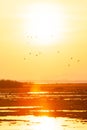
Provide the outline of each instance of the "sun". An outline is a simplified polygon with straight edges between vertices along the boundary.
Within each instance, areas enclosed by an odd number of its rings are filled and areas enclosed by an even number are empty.
[[[62,38],[62,33],[64,29],[64,15],[61,10],[61,8],[55,5],[49,4],[32,4],[30,8],[29,9],[29,13],[26,15],[24,25],[25,25],[24,28],[27,33],[28,36],[30,41],[32,41],[32,43],[43,44],[49,44],[55,42],[60,39]]]

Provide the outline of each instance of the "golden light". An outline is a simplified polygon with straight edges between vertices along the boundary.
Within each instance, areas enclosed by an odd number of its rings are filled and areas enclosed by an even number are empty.
[[[43,4],[43,3],[41,4],[32,4],[29,9],[29,12],[25,13],[24,16],[24,29],[28,36],[30,41],[32,41],[32,43],[43,44],[49,44],[60,40],[63,36],[64,29],[65,25],[64,18],[65,17],[63,13],[63,11],[61,7],[57,5],[47,4]]]
[[[38,124],[32,125],[31,129],[34,130],[43,130],[47,129],[52,130],[63,130],[62,123],[63,122],[56,122],[56,119],[51,117],[43,116],[44,117],[39,117],[33,118],[33,122],[39,122],[37,123]],[[61,121],[61,120],[60,119],[60,121]]]

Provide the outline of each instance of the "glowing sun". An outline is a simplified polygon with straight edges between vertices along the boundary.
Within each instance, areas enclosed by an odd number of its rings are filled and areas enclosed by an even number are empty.
[[[47,4],[32,4],[29,9],[29,12],[26,16],[24,24],[25,22],[25,30],[27,33],[27,34],[32,42],[40,44],[47,44],[52,43],[62,38],[62,33],[64,29],[64,15],[61,10],[61,7],[55,6],[57,5]]]

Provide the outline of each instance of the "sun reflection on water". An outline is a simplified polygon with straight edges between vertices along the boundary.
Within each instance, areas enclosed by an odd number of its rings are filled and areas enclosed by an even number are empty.
[[[45,129],[54,130],[63,130],[61,123],[62,124],[61,120],[60,122],[56,122],[56,119],[52,117],[44,116],[40,117],[31,119],[33,120],[33,124],[31,128],[33,129],[31,130],[47,130]]]
[[[53,117],[47,116],[38,116],[29,115],[25,116],[5,116],[7,117],[1,116],[0,119],[0,129],[3,130],[84,130],[82,129],[87,130],[87,119],[83,120],[79,119],[71,118],[55,117],[57,118]]]

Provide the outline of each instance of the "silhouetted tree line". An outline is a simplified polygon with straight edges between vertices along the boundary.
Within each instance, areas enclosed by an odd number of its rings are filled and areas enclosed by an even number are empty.
[[[11,80],[0,80],[0,88],[4,88],[2,87],[7,88],[8,87],[9,88],[14,87],[12,88],[17,87],[21,87],[22,86],[22,82],[15,81]]]

